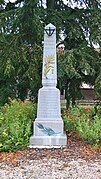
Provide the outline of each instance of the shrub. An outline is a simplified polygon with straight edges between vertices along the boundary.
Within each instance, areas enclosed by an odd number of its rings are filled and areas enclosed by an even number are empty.
[[[79,135],[83,140],[89,142],[87,143],[99,144],[101,139],[101,118],[100,111],[101,113],[101,108],[99,108],[98,113],[99,114],[95,114],[95,112],[94,108],[90,108],[86,107],[84,108],[78,107],[80,108],[72,108],[65,112],[63,116],[65,126],[65,130],[69,132],[77,132]]]
[[[23,102],[20,100],[10,100],[9,104],[5,104],[0,110],[0,150],[2,150],[7,151],[21,148],[27,146],[29,141],[29,138],[32,132],[31,128],[32,122],[35,119],[36,115],[36,107],[35,103],[34,105],[30,102],[27,101]]]

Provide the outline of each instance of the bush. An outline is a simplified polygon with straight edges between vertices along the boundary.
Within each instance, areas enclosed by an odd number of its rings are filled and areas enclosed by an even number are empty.
[[[65,130],[69,132],[77,132],[79,134],[80,138],[81,138],[85,141],[89,143],[95,144],[99,144],[101,139],[101,118],[100,111],[101,113],[101,108],[99,108],[98,113],[99,114],[95,114],[95,109],[93,108],[84,107],[86,108],[81,107],[83,108],[74,108],[70,109],[64,113],[63,117],[65,126]]]
[[[27,146],[29,141],[29,138],[32,132],[31,128],[32,124],[32,121],[35,119],[36,115],[36,107],[35,103],[34,105],[30,102],[27,101],[23,102],[20,100],[10,100],[9,104],[5,104],[0,110],[0,150],[2,150],[7,151],[21,148]]]

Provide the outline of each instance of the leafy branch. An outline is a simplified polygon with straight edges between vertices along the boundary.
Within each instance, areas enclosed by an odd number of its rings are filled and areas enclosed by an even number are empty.
[[[47,80],[48,79],[48,75],[47,77],[49,71],[51,70],[53,75],[54,73],[54,66],[53,66],[55,63],[54,59],[54,55],[50,54],[52,55],[47,55],[44,60],[45,60],[44,69],[44,74]]]
[[[55,133],[55,132],[52,128],[46,127],[44,127],[41,123],[37,123],[37,127],[44,133],[49,136],[60,134],[60,131],[59,133]]]

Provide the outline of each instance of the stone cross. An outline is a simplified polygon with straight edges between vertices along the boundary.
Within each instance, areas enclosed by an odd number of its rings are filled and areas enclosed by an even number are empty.
[[[40,90],[39,88],[38,97],[38,102],[37,117],[35,120],[33,128],[34,131],[32,136],[30,138],[30,146],[45,146],[43,147],[49,146],[53,146],[53,147],[57,146],[66,145],[67,143],[67,139],[66,135],[63,130],[64,128],[64,126],[63,121],[61,117],[60,102],[60,93],[59,89],[56,88],[57,82],[57,71],[56,52],[56,28],[54,25],[50,24],[49,24],[45,27],[44,32],[44,41],[43,60],[42,79],[42,84],[43,86]]]

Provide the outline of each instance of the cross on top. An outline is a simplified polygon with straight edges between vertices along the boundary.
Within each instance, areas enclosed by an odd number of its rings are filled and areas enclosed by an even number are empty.
[[[46,28],[45,31],[48,36],[52,36],[52,35],[54,32],[56,30],[50,27],[48,28]]]

